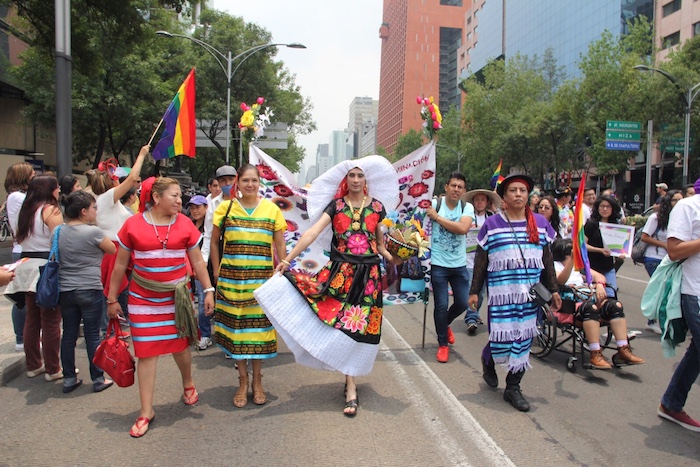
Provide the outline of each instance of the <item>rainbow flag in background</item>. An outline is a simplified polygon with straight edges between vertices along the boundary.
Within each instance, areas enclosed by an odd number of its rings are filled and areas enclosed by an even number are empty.
[[[499,184],[506,178],[501,175],[500,175],[502,167],[502,159],[501,159],[494,173],[491,178],[490,183],[492,189],[496,189]]]
[[[592,283],[592,276],[590,270],[590,265],[585,242],[582,203],[583,205],[583,195],[586,183],[586,174],[583,172],[577,195],[574,212],[574,223],[572,236],[573,244],[573,250],[574,268],[577,270],[585,270],[585,276],[588,284]]]
[[[193,158],[195,154],[196,132],[195,109],[195,69],[193,68],[183,83],[163,116],[163,120],[165,124],[165,129],[161,138],[152,152],[154,160],[158,160],[183,155]]]

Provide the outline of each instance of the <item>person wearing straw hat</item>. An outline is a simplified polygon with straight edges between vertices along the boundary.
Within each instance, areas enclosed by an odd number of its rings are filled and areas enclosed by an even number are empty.
[[[398,175],[390,162],[382,156],[368,156],[360,159],[342,161],[314,181],[309,191],[307,206],[310,219],[316,221],[302,236],[289,254],[282,258],[276,270],[284,275],[276,274],[253,293],[256,299],[299,363],[313,368],[335,370],[345,374],[345,403],[343,414],[349,417],[355,416],[359,406],[355,377],[370,374],[375,360],[380,340],[383,309],[381,269],[381,260],[398,263],[384,245],[384,235],[380,226],[387,209],[396,209],[399,197]],[[315,241],[330,251],[330,261],[313,276],[294,268],[292,262]]]
[[[426,215],[432,219],[433,225],[431,240],[431,281],[435,300],[434,311],[434,319],[438,342],[437,361],[445,364],[449,358],[449,344],[454,344],[455,340],[454,334],[450,327],[451,322],[467,309],[468,294],[470,279],[467,269],[466,235],[472,224],[474,210],[471,203],[462,203],[461,199],[466,189],[466,179],[460,172],[453,172],[449,177],[445,190],[446,195],[438,200],[433,200],[433,205],[426,209]],[[452,289],[454,302],[448,309],[450,285]]]
[[[477,306],[479,293],[484,283],[488,285],[488,309],[489,341],[482,353],[483,378],[489,387],[498,387],[498,378],[495,368],[496,363],[507,366],[508,370],[503,398],[519,411],[529,411],[530,405],[521,393],[520,384],[526,369],[530,366],[529,357],[532,340],[537,334],[537,321],[539,307],[530,293],[530,288],[540,282],[552,293],[551,310],[557,312],[561,305],[553,260],[549,245],[556,235],[551,225],[543,216],[533,213],[527,205],[528,195],[534,183],[528,175],[510,175],[496,188],[503,201],[501,213],[488,218],[479,232],[473,279],[470,292],[469,305],[473,310]]]
[[[479,229],[482,227],[488,217],[492,216],[500,207],[501,203],[501,199],[495,191],[483,189],[475,189],[466,193],[465,200],[473,205],[474,209],[474,214],[472,228]],[[486,288],[484,285],[478,295],[479,297],[476,309],[468,308],[465,317],[465,322],[467,325],[467,331],[469,335],[476,335],[477,328],[481,321],[479,314]],[[468,244],[467,249],[467,272],[471,283],[473,276],[474,261],[476,252],[475,248],[471,252]]]

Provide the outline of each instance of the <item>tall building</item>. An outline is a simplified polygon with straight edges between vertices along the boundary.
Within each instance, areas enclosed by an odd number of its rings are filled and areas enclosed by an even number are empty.
[[[353,134],[342,130],[334,130],[331,134],[329,142],[328,153],[333,166],[344,160],[352,159],[354,152],[354,147]]]
[[[458,50],[464,39],[465,14],[471,8],[472,0],[384,0],[383,20],[378,34],[382,42],[379,105],[379,118],[377,128],[377,145],[392,153],[399,136],[410,129],[421,130],[423,121],[415,99],[417,95],[433,96],[442,109],[446,110],[451,106],[459,106],[461,97],[458,85]]]
[[[328,170],[334,165],[332,162],[331,157],[329,157],[329,144],[320,144],[317,146],[316,157],[316,171],[315,175],[311,180],[321,174],[326,172]]]
[[[517,54],[531,56],[541,56],[546,49],[551,48],[558,65],[563,67],[567,78],[579,76],[577,64],[581,56],[586,54],[590,43],[600,38],[602,33],[607,30],[617,36],[627,33],[627,21],[644,14],[651,22],[654,16],[654,0],[613,0],[586,2],[575,0],[550,0],[535,4],[518,0],[474,0],[473,6],[466,14],[466,40],[459,49],[460,78],[464,79],[480,70],[492,59],[506,59]]]
[[[662,61],[666,58],[669,52],[670,48],[700,34],[700,3],[696,0],[669,0],[665,1],[657,1],[655,15],[656,44],[660,50],[657,55],[657,60]]]
[[[376,126],[378,118],[378,112],[379,102],[369,97],[355,97],[350,105],[349,112],[349,119],[347,131],[353,135],[353,158],[361,157],[368,154],[374,154],[376,151]]]

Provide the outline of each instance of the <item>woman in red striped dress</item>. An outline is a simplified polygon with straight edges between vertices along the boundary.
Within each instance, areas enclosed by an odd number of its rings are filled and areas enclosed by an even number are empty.
[[[109,318],[117,318],[121,313],[116,292],[133,252],[133,267],[132,280],[129,290],[129,317],[135,354],[138,359],[137,373],[141,405],[141,414],[129,433],[133,437],[141,437],[146,433],[154,416],[153,402],[157,360],[160,355],[172,354],[181,373],[184,391],[183,402],[190,406],[199,400],[194,384],[191,369],[191,354],[187,337],[179,337],[175,324],[175,303],[189,303],[189,312],[193,312],[189,292],[189,280],[186,263],[186,256],[205,287],[205,310],[210,314],[214,309],[213,290],[198,246],[202,235],[188,218],[180,213],[182,205],[179,183],[171,178],[147,179],[142,185],[142,204],[147,206],[147,210],[128,219],[118,234],[120,247],[111,280],[110,294],[107,301]],[[188,293],[187,299],[182,301],[175,300],[179,293]]]

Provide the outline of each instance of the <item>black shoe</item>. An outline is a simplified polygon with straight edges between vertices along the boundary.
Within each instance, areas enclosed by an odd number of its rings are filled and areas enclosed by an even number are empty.
[[[519,411],[526,412],[530,410],[530,405],[527,401],[523,396],[519,388],[507,388],[504,392],[503,396],[504,400],[508,402],[515,408]]]
[[[101,392],[105,390],[113,385],[113,381],[109,380],[103,380],[105,381],[97,382],[93,383],[93,392]]]
[[[475,335],[476,335],[478,325],[474,322],[469,322],[471,323],[468,323],[467,331],[468,335],[474,336]]]
[[[78,388],[78,387],[82,385],[83,381],[81,379],[77,379],[76,383],[72,385],[68,386],[63,386],[62,390],[64,394],[67,394]]]
[[[483,356],[481,357],[483,373],[483,378],[489,387],[494,388],[498,387],[498,377],[495,368],[495,366],[492,359],[490,364],[487,364]]]

